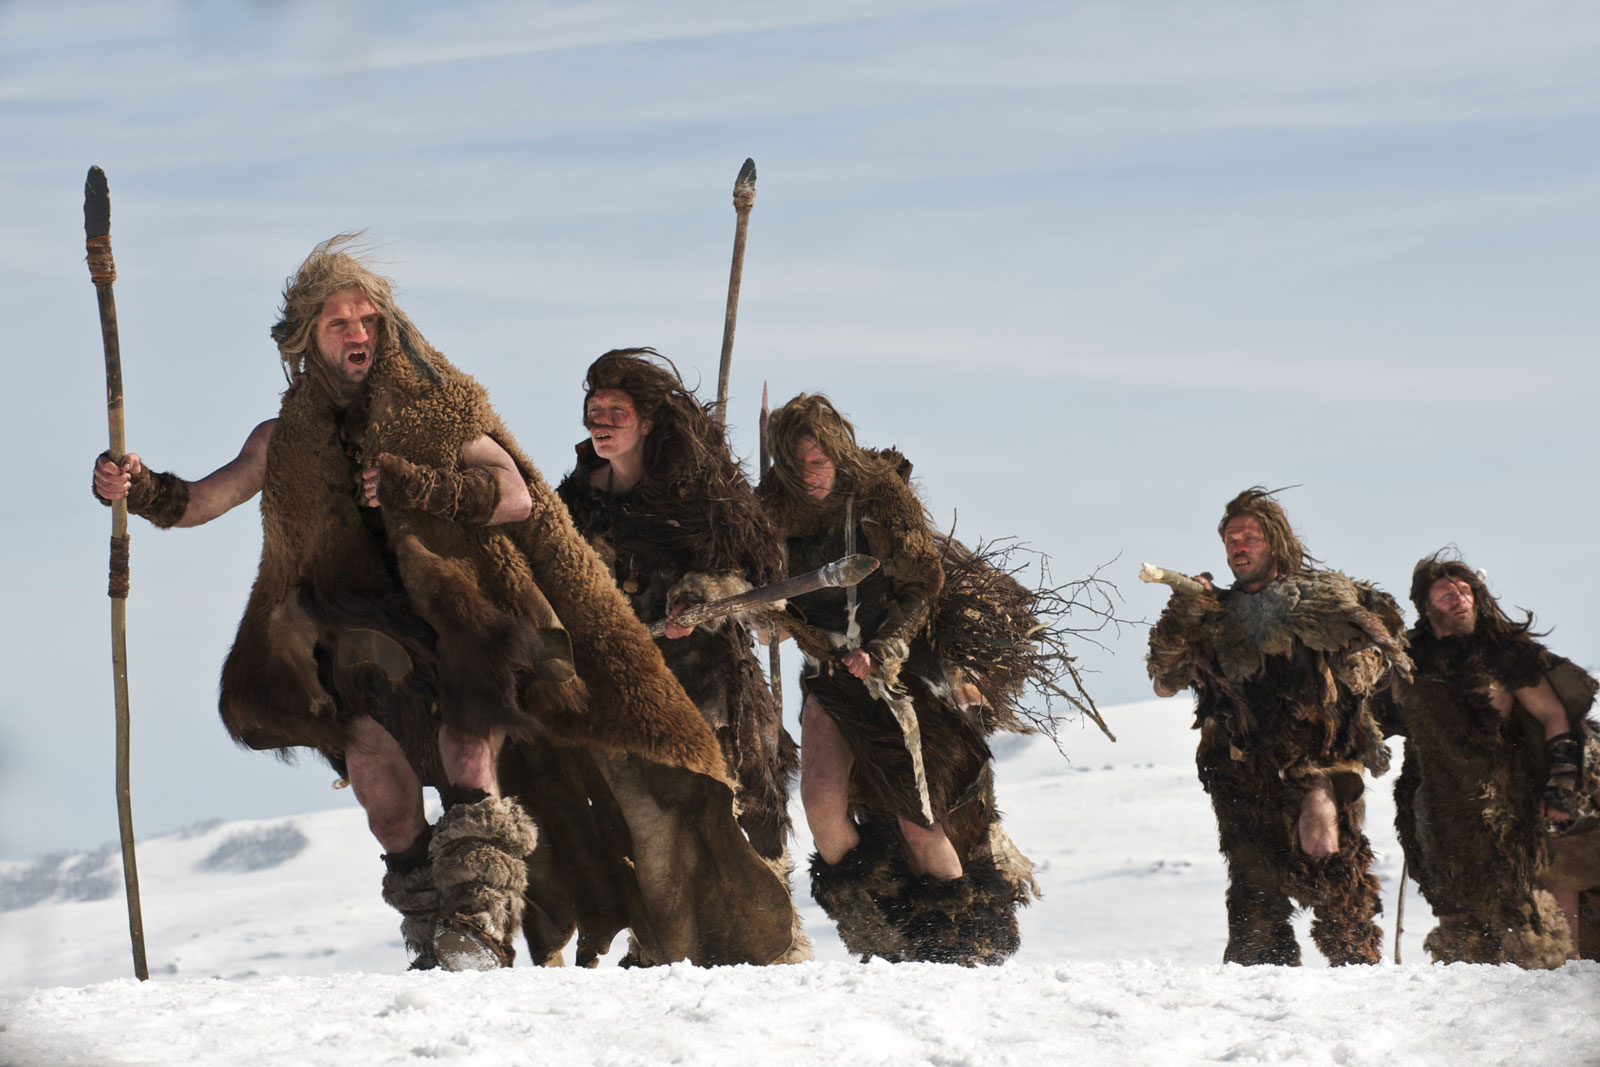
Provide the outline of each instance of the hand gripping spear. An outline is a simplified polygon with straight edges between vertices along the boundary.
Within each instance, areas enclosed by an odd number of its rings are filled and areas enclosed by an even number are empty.
[[[755,199],[756,168],[752,158],[747,158],[739,171],[733,191],[733,201],[736,212],[736,230],[731,265],[719,368],[716,419],[719,426],[725,425],[731,362],[749,216]]]
[[[129,542],[126,499],[113,501],[108,595],[111,599],[112,651],[116,712],[116,794],[127,905],[135,975],[141,980],[148,980],[131,810],[129,742],[130,734],[126,641],[126,599],[129,587]],[[113,284],[116,276],[110,240],[110,206],[106,177],[99,166],[91,166],[86,179],[84,209],[88,267],[96,289],[105,360],[111,460],[119,463],[125,454],[122,377]]]

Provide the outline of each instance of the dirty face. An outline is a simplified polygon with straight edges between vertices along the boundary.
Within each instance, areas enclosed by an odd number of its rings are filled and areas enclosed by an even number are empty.
[[[650,420],[639,418],[634,400],[625,392],[617,389],[596,389],[585,404],[585,426],[589,430],[594,450],[599,457],[609,460],[642,451],[644,439],[652,428]]]
[[[1229,567],[1237,582],[1249,592],[1264,586],[1276,576],[1276,565],[1271,556],[1269,543],[1260,522],[1254,517],[1246,515],[1230,520],[1224,529],[1222,538]]]

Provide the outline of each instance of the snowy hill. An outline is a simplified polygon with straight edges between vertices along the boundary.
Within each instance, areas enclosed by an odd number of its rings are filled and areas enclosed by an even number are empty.
[[[377,897],[382,865],[353,799],[337,810],[277,820],[207,824],[141,843],[139,856],[151,983],[132,981],[119,864],[114,850],[0,866],[0,1064],[379,1064],[455,1057],[478,1065],[562,1059],[587,1063],[730,1062],[812,1063],[846,1055],[865,1063],[1185,1063],[1213,1061],[1397,1065],[1513,1062],[1536,1048],[1541,1062],[1600,1065],[1600,964],[1583,962],[1553,973],[1428,964],[1420,943],[1433,921],[1413,886],[1406,904],[1403,965],[1329,971],[1300,928],[1307,966],[1300,970],[1223,968],[1225,877],[1208,803],[1195,778],[1186,701],[1178,700],[1112,708],[1106,715],[1122,742],[1113,745],[1091,728],[1064,737],[1070,763],[1042,738],[1001,739],[999,788],[1010,834],[1037,863],[1045,897],[1023,913],[1023,950],[1001,970],[853,964],[801,882],[802,910],[820,962],[791,968],[550,971],[526,966],[494,975],[405,974],[395,917]],[[1386,937],[1392,937],[1399,862],[1386,779],[1369,790],[1368,824],[1384,889]]]

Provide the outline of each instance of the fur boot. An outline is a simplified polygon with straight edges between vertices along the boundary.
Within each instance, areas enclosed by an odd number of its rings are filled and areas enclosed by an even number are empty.
[[[862,841],[835,864],[827,865],[818,853],[813,853],[810,866],[812,895],[836,924],[840,938],[847,948],[865,962],[875,955],[889,962],[900,962],[915,958],[910,943],[898,926],[889,920],[880,901],[893,898],[912,876],[899,851],[880,851],[880,842],[872,841],[864,834]]]
[[[884,905],[889,916],[900,928],[911,948],[912,958],[929,962],[959,964],[965,966],[1001,964],[1018,950],[1020,937],[1015,910],[1023,898],[1017,887],[1004,877],[991,858],[983,857],[966,862],[961,878],[946,880],[923,876],[910,879],[897,897]]]
[[[1435,963],[1445,964],[1458,962],[1465,963],[1498,964],[1503,961],[1500,945],[1490,929],[1480,921],[1468,918],[1464,921],[1446,924],[1442,923],[1431,931],[1424,940],[1423,946]]]
[[[1353,834],[1345,831],[1340,851],[1323,859],[1308,861],[1306,865],[1315,875],[1313,882],[1321,890],[1310,901],[1315,916],[1310,932],[1313,941],[1332,966],[1380,963],[1382,956],[1382,930],[1372,918],[1381,910],[1379,881],[1369,872],[1372,860],[1369,842],[1358,831]]]
[[[475,802],[451,807],[438,822],[430,849],[433,879],[439,894],[439,921],[436,937],[438,963],[446,970],[485,970],[510,966],[515,956],[513,939],[520,926],[527,880],[526,860],[538,840],[535,824],[513,798],[486,797]]]
[[[1014,910],[1026,900],[1027,884],[1004,874],[990,856],[968,859],[961,879],[944,880],[914,875],[908,866],[898,828],[875,821],[858,824],[862,841],[831,867],[813,853],[811,867],[813,896],[835,922],[844,945],[864,962],[875,955],[889,962],[924,961],[966,965],[998,964],[1013,955],[1021,943]]]
[[[1255,887],[1235,876],[1227,890],[1228,939],[1223,962],[1251,966],[1259,965],[1300,966],[1300,951],[1290,919],[1293,909],[1291,902],[1280,890]]]
[[[1570,932],[1559,906],[1550,893],[1535,890],[1532,902],[1510,917],[1512,922],[1491,922],[1474,915],[1464,915],[1458,921],[1438,926],[1425,938],[1424,945],[1436,963],[1514,964],[1525,969],[1556,969],[1564,964],[1571,945]]]
[[[438,917],[439,894],[434,884],[429,856],[432,827],[427,827],[414,843],[402,852],[383,854],[386,870],[382,883],[382,899],[402,915],[401,932],[412,970],[429,970],[438,966],[434,941]]]
[[[1539,889],[1533,894],[1532,913],[1517,916],[1518,922],[1499,933],[1505,961],[1527,969],[1557,969],[1565,963],[1572,943],[1565,916],[1553,895]]]

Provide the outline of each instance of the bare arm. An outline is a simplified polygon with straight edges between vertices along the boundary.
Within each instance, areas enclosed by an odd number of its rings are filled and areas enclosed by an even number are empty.
[[[272,419],[261,423],[253,429],[235,458],[203,478],[187,484],[188,506],[172,525],[179,527],[192,527],[207,523],[255,496],[263,488],[267,447],[278,420]],[[94,472],[94,490],[101,499],[109,501],[128,497],[133,479],[143,474],[145,469],[138,454],[129,452],[118,466],[105,459],[97,461]]]
[[[508,452],[490,437],[483,435],[463,446],[460,453],[463,468],[479,467],[488,469],[495,475],[499,488],[499,502],[487,525],[521,521],[529,517],[532,511],[531,495],[526,483]]]
[[[1512,695],[1542,725],[1546,741],[1572,729],[1566,710],[1547,678],[1541,678],[1537,685],[1514,690]]]
[[[403,472],[413,484],[396,485],[391,491],[399,494],[397,502],[474,524],[491,525],[520,521],[528,518],[532,511],[532,499],[527,485],[508,452],[486,434],[461,446],[461,471],[485,470],[494,478],[494,506],[485,519],[481,511],[473,518],[460,509],[465,502],[458,484],[451,492],[440,494],[437,502],[432,500],[441,478],[458,478],[455,474],[439,471],[390,456],[380,456],[378,461],[391,466],[391,481],[397,471]],[[363,503],[369,507],[380,507],[380,487],[385,477],[379,466],[363,470]]]

